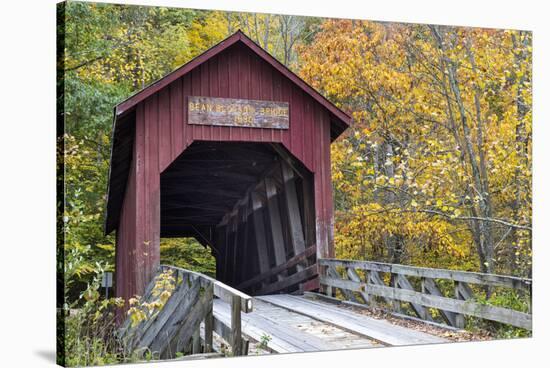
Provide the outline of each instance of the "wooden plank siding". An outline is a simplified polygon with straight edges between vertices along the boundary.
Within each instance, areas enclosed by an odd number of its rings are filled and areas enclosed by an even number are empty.
[[[117,296],[127,299],[142,292],[160,261],[160,238],[166,235],[161,232],[161,192],[160,175],[194,142],[263,142],[281,146],[312,175],[312,193],[306,196],[314,218],[308,213],[301,214],[308,227],[302,230],[307,242],[293,254],[287,254],[284,261],[315,243],[317,258],[334,256],[333,241],[333,205],[330,166],[330,143],[350,122],[344,113],[325,103],[322,97],[312,94],[311,87],[306,88],[298,77],[291,77],[274,62],[258,56],[259,51],[245,41],[233,42],[222,50],[217,50],[176,78],[169,76],[153,84],[148,93],[138,94],[118,106],[115,113],[124,116],[134,116],[134,126],[131,161],[128,171],[111,166],[106,232],[117,230],[115,291]],[[290,120],[288,129],[279,129],[199,125],[188,124],[188,96],[205,96],[217,98],[230,98],[284,102],[289,104]],[[251,245],[247,249],[248,254],[244,255],[233,246],[220,245],[217,253],[218,263],[223,259],[227,266],[216,265],[219,272],[235,271],[241,266],[253,269],[246,277],[266,272],[265,263],[259,268],[251,262],[260,255]],[[242,242],[245,237],[235,238],[230,224],[218,230],[210,241],[230,235],[234,244]],[[246,231],[253,236],[253,216],[248,214],[248,226],[238,227],[240,233]],[[117,161],[120,148],[113,145],[112,165]],[[277,241],[288,238],[287,229],[275,234]],[[282,249],[277,249],[278,260],[269,267],[283,263]],[[221,277],[233,277],[232,283],[243,282],[240,275],[232,274]],[[244,261],[244,265],[235,265],[227,257]],[[121,140],[116,130],[114,134],[116,142]],[[253,239],[246,241],[254,245]]]

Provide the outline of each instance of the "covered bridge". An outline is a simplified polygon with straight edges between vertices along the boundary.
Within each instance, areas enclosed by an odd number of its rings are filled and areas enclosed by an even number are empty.
[[[317,258],[333,257],[333,205],[330,166],[330,144],[349,126],[350,118],[250,39],[239,31],[191,61],[117,105],[115,110],[105,229],[107,234],[116,229],[116,265],[115,284],[117,296],[127,298],[142,293],[158,267],[160,256],[160,239],[164,237],[194,237],[203,245],[211,248],[216,259],[218,280],[254,295],[319,288]]]

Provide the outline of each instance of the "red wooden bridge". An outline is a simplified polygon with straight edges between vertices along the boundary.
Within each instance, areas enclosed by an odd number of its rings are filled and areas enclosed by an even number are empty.
[[[442,323],[461,328],[467,315],[530,328],[530,314],[472,303],[475,292],[469,284],[508,287],[529,292],[530,280],[363,262],[334,260],[333,233],[333,204],[330,165],[330,145],[350,124],[351,118],[242,33],[238,32],[115,107],[105,232],[116,231],[115,294],[127,300],[135,295],[149,297],[160,262],[160,238],[193,237],[210,250],[216,259],[216,280],[184,270],[177,270],[176,290],[163,310],[154,320],[130,328],[127,321],[121,331],[131,349],[144,346],[160,351],[162,356],[172,356],[179,351],[209,351],[213,349],[212,331],[232,346],[234,354],[246,353],[243,341],[261,342],[264,335],[271,337],[264,347],[273,352],[307,351],[350,347],[442,342],[441,338],[409,330],[328,304],[335,295],[355,304],[386,304],[396,313],[431,321],[436,309]],[[435,279],[445,279],[451,286],[440,287]]]

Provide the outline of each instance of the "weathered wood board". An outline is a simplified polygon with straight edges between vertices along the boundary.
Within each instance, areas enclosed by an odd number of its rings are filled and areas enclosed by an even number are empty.
[[[251,313],[242,316],[242,325],[243,335],[248,336],[251,340],[260,341],[266,336],[270,338],[267,344],[267,349],[274,353],[308,352],[352,348],[366,348],[378,346],[376,342],[371,339],[343,330],[331,325],[268,303],[255,299],[255,310]],[[219,299],[214,301],[214,314],[216,319],[222,321],[230,321],[230,306]]]
[[[219,98],[199,96],[188,96],[188,123],[200,125],[231,126],[239,127],[256,128],[289,129],[289,104],[285,102],[266,101],[245,99]]]
[[[386,345],[408,345],[449,342],[445,339],[417,331],[394,325],[386,321],[378,320],[347,310],[342,309],[335,306],[301,297],[288,295],[270,295],[255,298],[307,316],[351,332],[377,341]]]
[[[319,264],[325,272],[319,278],[320,283],[329,295],[332,288],[338,288],[349,301],[355,302],[352,292],[359,292],[362,296],[366,295],[372,301],[371,295],[384,299],[386,303],[392,305],[395,312],[400,313],[399,308],[402,303],[409,303],[416,315],[423,319],[430,321],[432,317],[429,312],[429,308],[436,309],[446,323],[451,326],[461,328],[465,327],[465,315],[498,322],[530,330],[532,329],[532,315],[523,311],[500,307],[476,301],[476,297],[468,284],[475,284],[487,287],[502,287],[516,290],[520,294],[524,294],[530,301],[532,280],[510,276],[441,269],[426,268],[357,260],[319,259]],[[454,282],[454,294],[442,293],[435,279]],[[333,270],[337,267],[342,267],[348,270],[347,280]],[[364,271],[367,275],[365,282],[354,274],[355,269]],[[417,291],[407,277],[416,278],[416,283],[420,282],[421,291]],[[379,274],[384,273],[391,278],[388,285]]]

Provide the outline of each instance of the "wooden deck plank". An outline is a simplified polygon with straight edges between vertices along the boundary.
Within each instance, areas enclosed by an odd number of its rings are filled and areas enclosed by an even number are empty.
[[[267,346],[269,350],[276,353],[280,353],[301,352],[301,350],[278,337],[273,335],[271,341],[268,342]],[[230,318],[229,309],[223,306],[223,301],[215,300],[214,303],[214,317],[228,324],[230,323]],[[260,341],[265,332],[261,329],[247,322],[244,322],[242,330],[243,334],[256,341]]]
[[[256,304],[261,306],[257,314],[263,318],[270,321],[283,328],[284,332],[292,331],[292,335],[304,340],[311,344],[316,345],[319,350],[329,350],[342,349],[342,341],[335,342],[334,335],[339,335],[341,339],[354,340],[359,338],[362,342],[361,347],[372,347],[376,344],[369,339],[362,338],[358,336],[330,325],[300,314],[292,312],[280,307],[276,307],[267,313],[261,307],[262,305],[274,307],[270,304],[256,300]]]
[[[242,315],[242,333],[254,341],[260,341],[265,334],[272,338],[267,345],[269,350],[278,353],[324,351],[356,347],[367,348],[377,346],[375,341],[340,329],[332,325],[317,320],[299,313],[295,313],[283,308],[258,300],[254,300],[254,312]],[[230,310],[227,304],[220,300],[214,300],[214,316],[218,319],[228,321]]]
[[[448,342],[447,340],[421,332],[394,325],[386,321],[378,320],[347,310],[321,302],[309,300],[303,297],[287,295],[270,295],[255,298],[311,317],[320,321],[332,324],[341,328],[378,341],[387,345],[407,345]]]
[[[244,334],[255,340],[260,341],[263,334],[269,335],[273,339],[277,338],[293,346],[288,350],[301,351],[315,351],[336,349],[335,347],[314,337],[316,336],[307,335],[295,328],[277,323],[267,315],[253,312],[242,316],[242,328]],[[228,307],[225,303],[217,303],[215,307],[216,311],[224,314],[229,312]],[[247,331],[251,327],[256,327],[251,331],[254,336],[250,336]],[[256,329],[263,332],[258,336]]]

